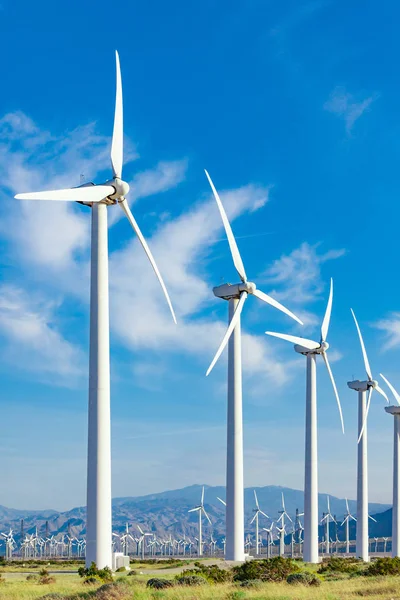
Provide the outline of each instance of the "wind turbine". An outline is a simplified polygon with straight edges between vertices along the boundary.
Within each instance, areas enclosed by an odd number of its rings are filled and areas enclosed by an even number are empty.
[[[350,512],[347,497],[346,500],[346,514],[344,515],[344,519],[341,525],[342,527],[345,523],[346,525],[346,554],[349,554],[350,548],[349,526],[349,524],[350,520],[354,520],[356,522],[357,520]]]
[[[356,551],[357,557],[367,562],[369,560],[368,537],[368,471],[367,448],[367,420],[372,394],[374,389],[384,397],[389,402],[386,394],[379,386],[378,382],[373,379],[371,370],[364,343],[360,328],[353,310],[350,309],[357,329],[366,372],[368,380],[362,381],[357,380],[347,383],[348,387],[358,392],[358,446],[357,469],[357,515],[356,538]],[[368,390],[368,400],[365,398]]]
[[[253,509],[254,515],[250,522],[251,525],[255,520],[256,534],[256,555],[259,555],[259,514],[263,515],[264,517],[269,518],[267,514],[262,511],[261,510],[259,506],[257,495],[255,489],[254,492],[255,501],[256,505],[256,509]]]
[[[281,528],[276,527],[280,534],[279,545],[279,555],[284,557],[285,549],[285,544],[284,540],[285,534],[285,517],[287,517],[289,521],[293,524],[293,522],[291,518],[287,512],[285,506],[284,495],[282,491],[282,509],[283,510],[279,511],[280,515],[276,522],[281,522]]]
[[[344,426],[341,405],[334,378],[330,366],[327,355],[328,347],[327,338],[331,315],[333,296],[333,282],[331,278],[329,298],[321,328],[321,336],[319,342],[295,336],[266,331],[266,334],[288,341],[294,344],[295,351],[305,356],[307,361],[306,379],[307,383],[306,392],[306,421],[305,444],[305,473],[304,496],[304,561],[317,564],[319,560],[318,549],[318,469],[317,446],[317,395],[316,372],[316,355],[321,355],[325,363],[332,384],[338,407],[343,431],[344,433]]]
[[[331,522],[337,523],[336,522],[335,518],[331,515],[330,508],[330,503],[329,496],[327,496],[327,503],[328,511],[323,518],[322,517],[321,523],[325,522],[326,530],[326,554],[330,555],[330,529],[329,525],[331,520],[333,521]]]
[[[198,551],[199,556],[203,556],[203,552],[202,529],[202,513],[206,517],[210,525],[212,524],[210,519],[204,507],[204,485],[202,488],[201,503],[197,506],[187,512],[199,512],[199,534],[198,541],[199,547],[198,545],[199,553]]]
[[[397,402],[397,405],[393,405],[385,408],[386,412],[393,415],[394,419],[394,433],[393,456],[393,493],[392,522],[392,557],[400,556],[400,479],[399,475],[400,465],[400,396],[393,386],[384,375],[380,374],[383,379],[386,383],[391,391]]]
[[[245,557],[244,548],[244,498],[243,475],[243,429],[242,406],[242,373],[241,350],[241,313],[245,302],[249,294],[278,309],[302,324],[298,318],[281,304],[265,293],[257,289],[255,283],[248,281],[245,269],[227,216],[217,191],[207,171],[205,171],[221,216],[227,237],[234,265],[239,275],[241,282],[237,284],[226,284],[213,288],[214,295],[229,302],[229,325],[215,356],[206,372],[208,376],[229,341],[228,359],[227,461],[226,480],[226,560],[244,561]]]
[[[141,535],[141,536],[139,539],[139,544],[141,545],[142,555],[142,560],[144,560],[145,556],[145,543],[146,537],[153,536],[153,534],[149,532],[146,532],[146,534],[138,524],[137,527]]]
[[[88,461],[87,470],[87,538],[86,565],[90,566],[91,562],[95,562],[98,568],[111,567],[111,542],[112,538],[110,420],[110,384],[108,250],[107,210],[109,206],[119,204],[137,235],[160,283],[175,322],[177,322],[167,290],[151,252],[132,213],[126,200],[129,189],[129,184],[122,180],[123,152],[123,113],[122,90],[119,56],[116,51],[116,97],[114,123],[111,151],[112,178],[99,186],[92,183],[69,189],[18,194],[15,198],[23,200],[48,200],[77,202],[91,208],[92,217],[91,240],[90,340],[89,375]]]
[[[274,522],[272,522],[269,528],[263,528],[263,530],[267,532],[267,558],[271,558],[271,547],[273,543],[273,532]]]

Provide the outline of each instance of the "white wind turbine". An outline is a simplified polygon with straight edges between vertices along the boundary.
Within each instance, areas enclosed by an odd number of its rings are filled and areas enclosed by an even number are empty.
[[[391,391],[397,402],[397,405],[393,405],[385,408],[386,412],[393,415],[394,419],[394,433],[393,456],[393,493],[392,522],[392,557],[400,556],[400,479],[399,475],[400,467],[400,396],[394,387],[384,375],[380,374],[383,379],[386,383]]]
[[[329,525],[331,521],[335,523],[337,523],[335,519],[332,515],[330,509],[330,503],[329,496],[327,496],[327,503],[328,511],[323,517],[321,521],[321,523],[325,523],[326,535],[325,533],[326,541],[326,546],[325,544],[326,554],[328,554],[329,556],[330,550],[330,527]]]
[[[283,510],[279,511],[280,515],[276,522],[281,522],[281,528],[276,527],[280,534],[279,545],[279,555],[284,557],[285,549],[285,542],[284,540],[286,531],[285,528],[285,517],[287,517],[289,521],[293,524],[293,522],[291,518],[287,512],[285,506],[284,495],[282,491],[282,509]]]
[[[341,405],[335,382],[327,356],[328,345],[327,338],[331,315],[333,296],[333,282],[331,278],[329,298],[321,328],[321,336],[319,342],[295,336],[266,331],[266,334],[288,341],[294,344],[295,351],[306,356],[307,362],[306,379],[307,383],[306,390],[306,420],[305,443],[305,473],[304,496],[304,561],[316,564],[319,560],[318,547],[318,469],[317,446],[317,395],[316,372],[316,355],[321,355],[326,366],[332,384],[338,407],[343,431],[344,427]]]
[[[263,528],[263,530],[267,532],[267,558],[271,558],[271,547],[273,544],[273,534],[274,522],[272,522],[269,528]]]
[[[356,380],[348,383],[348,388],[358,391],[358,445],[357,468],[357,515],[356,538],[356,553],[358,558],[362,558],[365,562],[369,560],[368,535],[368,471],[367,448],[367,420],[372,394],[374,389],[384,397],[389,402],[385,392],[379,386],[378,382],[373,379],[371,370],[364,343],[360,328],[353,310],[351,309],[352,314],[357,330],[363,357],[365,369],[368,379],[365,381]],[[368,400],[365,398],[368,390]]]
[[[241,350],[241,313],[248,294],[252,295],[278,309],[302,324],[298,318],[281,304],[265,293],[257,289],[255,283],[248,281],[243,263],[227,216],[217,191],[207,171],[205,171],[219,209],[227,237],[234,265],[242,282],[234,285],[226,284],[213,288],[214,295],[229,302],[229,325],[216,354],[207,371],[208,376],[229,341],[228,356],[228,395],[227,430],[226,511],[226,560],[244,561],[244,499],[243,476],[243,429],[242,406],[242,373]]]
[[[197,506],[187,512],[199,512],[199,526],[198,549],[198,555],[201,556],[203,555],[203,551],[202,530],[202,515],[203,513],[211,526],[211,521],[204,507],[204,485],[202,488],[201,503]]]
[[[112,179],[98,186],[92,183],[69,189],[19,194],[14,197],[23,200],[48,200],[77,202],[91,208],[92,216],[91,241],[90,341],[89,375],[88,461],[87,480],[87,540],[86,563],[89,567],[92,561],[100,568],[112,565],[111,556],[112,540],[110,427],[110,384],[108,250],[107,210],[109,206],[119,204],[137,235],[160,283],[175,322],[177,322],[167,290],[151,252],[127,203],[126,196],[129,191],[129,186],[122,178],[123,154],[123,111],[121,73],[118,53],[116,51],[116,97],[114,123],[111,150]]]
[[[349,554],[350,548],[349,523],[350,525],[350,520],[354,520],[356,522],[357,520],[350,512],[347,497],[346,500],[346,514],[344,515],[344,519],[341,525],[342,527],[345,523],[346,525],[346,554]]]
[[[267,518],[268,520],[269,516],[260,509],[256,492],[254,489],[254,493],[256,508],[252,511],[255,513],[253,517],[250,522],[251,525],[255,520],[256,536],[256,555],[259,555],[259,516],[260,514]]]

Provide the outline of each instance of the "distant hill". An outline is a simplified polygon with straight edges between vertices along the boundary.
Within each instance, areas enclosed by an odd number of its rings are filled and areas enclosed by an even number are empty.
[[[189,509],[200,504],[202,485],[193,485],[177,490],[171,490],[146,496],[117,498],[113,499],[113,530],[117,532],[123,530],[127,521],[134,533],[138,524],[147,531],[157,532],[161,536],[170,534],[196,536],[198,527],[198,513],[188,513]],[[33,532],[36,526],[42,536],[45,531],[47,520],[50,534],[66,533],[69,525],[72,534],[77,536],[85,533],[86,510],[83,506],[64,512],[49,510],[41,511],[17,510],[0,506],[0,530],[5,531],[12,527],[18,540],[21,519],[24,519],[24,532]],[[245,488],[245,532],[253,532],[253,526],[249,526],[254,506],[254,489],[256,489],[260,507],[274,522],[278,518],[281,507],[283,492],[287,511],[293,519],[297,508],[303,513],[303,491],[276,486]],[[218,496],[225,500],[225,488],[221,486],[205,486],[204,504],[212,522],[212,527],[204,522],[205,533],[213,531],[216,536],[223,537],[225,528],[225,507],[217,500]],[[376,535],[375,530],[380,532],[379,536],[390,535],[391,523],[391,511],[389,505],[371,503],[369,507],[370,514],[374,514],[379,523],[370,522],[371,536]],[[331,512],[341,522],[346,509],[345,500],[330,495]],[[319,513],[326,511],[327,501],[325,494],[319,494]],[[350,511],[356,514],[356,501],[349,500]],[[260,516],[260,526],[266,526],[269,521]]]

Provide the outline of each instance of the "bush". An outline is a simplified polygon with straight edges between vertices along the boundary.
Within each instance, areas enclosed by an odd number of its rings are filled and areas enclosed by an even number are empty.
[[[91,585],[99,583],[100,581],[97,577],[93,576],[90,576],[85,579],[84,579],[83,583],[87,585]]]
[[[45,577],[49,576],[49,571],[47,569],[43,568],[42,568],[39,573],[40,577]]]
[[[178,585],[191,586],[197,586],[206,584],[207,582],[205,578],[201,576],[195,575],[187,575],[185,576],[177,576],[176,579]]]
[[[43,585],[52,584],[56,582],[56,578],[53,576],[48,575],[44,575],[39,578],[38,583]]]
[[[231,571],[226,569],[222,569],[216,565],[205,565],[199,562],[194,563],[196,568],[192,569],[184,570],[181,574],[181,576],[197,576],[202,577],[211,583],[221,583],[228,582],[232,580],[232,575]]]
[[[333,556],[328,559],[323,561],[320,567],[318,572],[321,573],[335,572],[338,573],[353,573],[359,570],[360,564],[360,560],[356,558],[347,558],[335,557]]]
[[[299,584],[309,586],[318,586],[322,583],[315,574],[309,572],[303,571],[305,572],[293,573],[287,577],[286,582],[291,585],[297,585]]]
[[[400,557],[389,558],[391,557],[385,557],[383,558],[378,558],[373,562],[369,564],[364,573],[366,576],[391,575],[400,575]]]
[[[256,589],[262,587],[263,583],[260,579],[254,579],[252,580],[247,580],[240,582],[240,587],[251,588]]]
[[[108,566],[102,569],[98,569],[95,563],[92,561],[90,568],[81,567],[78,569],[78,573],[81,578],[86,578],[95,577],[99,580],[105,583],[108,582],[112,582],[113,578],[111,570]]]
[[[58,593],[51,593],[40,597],[38,600],[68,600],[68,598]]]
[[[37,575],[33,574],[29,574],[28,576],[27,574],[26,580],[29,581],[36,581],[38,579]]]
[[[106,584],[97,589],[93,597],[96,600],[130,600],[132,597],[132,590],[130,586],[124,581],[119,580],[115,582]]]
[[[267,581],[273,581],[277,582],[281,581],[285,581],[289,574],[300,571],[299,567],[291,558],[275,557],[270,559],[256,560],[248,561],[232,569],[234,581],[258,580]]]
[[[227,600],[245,600],[246,598],[246,594],[244,591],[236,590],[235,590],[227,594]]]
[[[151,578],[153,579],[149,579],[147,583],[147,587],[154,589],[164,589],[168,588],[173,587],[173,582],[169,580],[165,579],[155,578]]]

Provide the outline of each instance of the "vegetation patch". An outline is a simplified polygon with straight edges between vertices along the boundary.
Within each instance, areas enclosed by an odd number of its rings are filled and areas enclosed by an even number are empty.
[[[318,572],[322,574],[335,572],[336,573],[346,573],[348,574],[353,573],[359,570],[363,562],[356,558],[351,557],[349,558],[344,558],[332,556],[328,559],[323,561],[320,567]]]
[[[244,581],[257,579],[266,582],[264,581],[276,582],[285,581],[289,575],[300,571],[300,566],[290,558],[275,557],[270,559],[256,560],[248,561],[232,569],[234,581]]]
[[[187,586],[197,586],[207,584],[207,583],[206,579],[202,576],[196,575],[184,575],[182,576],[177,576],[175,579],[178,585]]]
[[[160,589],[164,589],[173,587],[173,582],[169,580],[165,579],[157,578],[150,578],[147,583],[147,587],[150,588],[159,590]]]
[[[132,596],[132,589],[124,580],[120,580],[115,582],[106,584],[97,589],[93,596],[94,600],[131,600]]]
[[[79,576],[86,579],[88,578],[95,577],[100,581],[105,583],[113,581],[113,578],[111,570],[108,566],[102,569],[98,569],[95,563],[92,561],[90,568],[83,567],[79,567],[78,572]]]
[[[293,573],[288,576],[286,582],[291,585],[319,586],[321,583],[320,579],[313,573],[308,572],[304,570],[303,572]]]
[[[255,589],[258,589],[262,587],[263,585],[263,581],[259,579],[256,579],[252,580],[247,580],[240,582],[240,587]]]
[[[393,576],[400,575],[400,557],[385,557],[383,558],[379,558],[369,564],[363,573],[367,576]]]
[[[200,562],[195,562],[195,569],[189,569],[182,572],[181,576],[197,576],[201,577],[205,579],[211,583],[223,583],[228,582],[232,580],[232,572],[226,569],[222,569],[217,565],[206,565]]]

